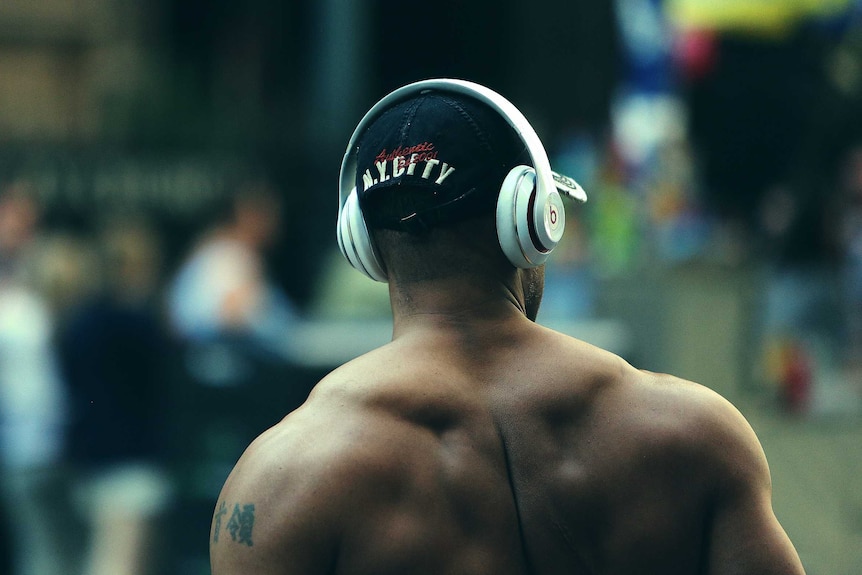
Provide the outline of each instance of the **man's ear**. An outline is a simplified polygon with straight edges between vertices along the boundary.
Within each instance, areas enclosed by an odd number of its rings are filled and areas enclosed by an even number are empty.
[[[543,264],[535,268],[519,269],[517,271],[519,282],[522,287],[523,291],[525,315],[531,320],[535,322],[540,308],[544,290],[545,265]]]

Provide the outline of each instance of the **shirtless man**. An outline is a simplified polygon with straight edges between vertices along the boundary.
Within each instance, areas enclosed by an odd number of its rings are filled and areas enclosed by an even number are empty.
[[[361,122],[348,147],[342,169],[339,242],[350,263],[373,278],[388,281],[395,328],[391,342],[334,370],[317,385],[305,404],[254,441],[236,465],[218,500],[210,537],[213,575],[619,574],[648,575],[728,574],[791,575],[804,573],[797,553],[772,512],[768,464],[755,434],[741,414],[721,396],[697,384],[636,369],[619,357],[534,323],[543,288],[543,261],[563,230],[558,190],[585,200],[578,184],[552,174],[544,150],[523,116],[497,94],[474,84],[442,80],[403,87],[377,104]]]

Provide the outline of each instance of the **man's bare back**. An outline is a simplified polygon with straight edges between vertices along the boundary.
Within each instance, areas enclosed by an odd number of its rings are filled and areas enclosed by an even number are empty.
[[[525,325],[498,334],[500,345],[485,346],[485,353],[443,333],[398,340],[333,372],[319,384],[306,404],[256,441],[241,459],[218,500],[229,512],[213,524],[213,569],[216,574],[250,573],[230,565],[260,565],[254,574],[333,573],[349,575],[579,573],[604,574],[799,573],[799,565],[774,563],[790,545],[771,513],[768,471],[756,439],[739,413],[720,397],[697,384],[638,371],[616,356],[523,320]],[[246,542],[227,530],[231,514],[254,505]],[[747,544],[759,547],[752,553],[739,553]]]
[[[552,172],[538,136],[511,103],[482,86],[458,80],[427,80],[398,89],[378,102],[361,121],[347,147],[340,178],[338,246],[352,266],[372,279],[389,282],[394,341],[333,371],[317,385],[306,403],[251,445],[230,475],[218,500],[211,530],[212,575],[555,575],[735,575],[800,575],[803,571],[795,551],[772,512],[770,478],[764,455],[749,424],[727,401],[700,385],[637,370],[619,357],[535,324],[544,286],[544,262],[562,235],[565,216],[557,183],[571,197],[585,201],[585,192],[572,180]]]

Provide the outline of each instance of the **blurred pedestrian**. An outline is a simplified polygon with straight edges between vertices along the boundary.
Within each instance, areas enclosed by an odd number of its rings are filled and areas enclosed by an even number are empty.
[[[183,263],[168,289],[167,303],[171,326],[182,341],[192,345],[227,344],[235,350],[239,347],[244,353],[278,359],[286,359],[289,355],[289,326],[297,317],[297,311],[287,295],[268,278],[265,263],[265,251],[276,237],[281,223],[281,200],[267,184],[252,183],[241,187],[229,200],[229,205],[222,219],[206,232]],[[215,381],[231,379],[232,374],[225,357],[221,356],[214,370],[199,362],[192,367],[199,379]]]
[[[58,371],[53,341],[54,319],[50,308],[27,274],[34,257],[33,247],[38,233],[39,207],[24,186],[14,185],[0,192],[0,466],[2,470],[0,489],[4,514],[8,517],[12,551],[12,574],[17,575],[65,575],[69,572],[71,544],[68,539],[68,508],[64,499],[67,484],[63,466],[67,418],[66,394]]]
[[[172,485],[163,460],[164,448],[161,431],[165,426],[163,391],[167,342],[163,324],[156,307],[160,250],[155,234],[143,225],[116,222],[100,236],[97,248],[101,272],[101,288],[70,312],[59,339],[63,371],[73,399],[74,415],[69,448],[76,473],[75,499],[87,527],[87,542],[83,575],[138,575],[151,572],[159,562],[161,549],[157,535],[158,520],[164,515],[172,496]]]

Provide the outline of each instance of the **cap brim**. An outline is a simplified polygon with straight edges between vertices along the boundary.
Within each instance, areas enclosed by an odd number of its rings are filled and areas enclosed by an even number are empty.
[[[555,186],[560,193],[572,199],[582,202],[587,202],[587,195],[583,189],[574,179],[556,172],[552,171],[552,175],[555,185]]]

